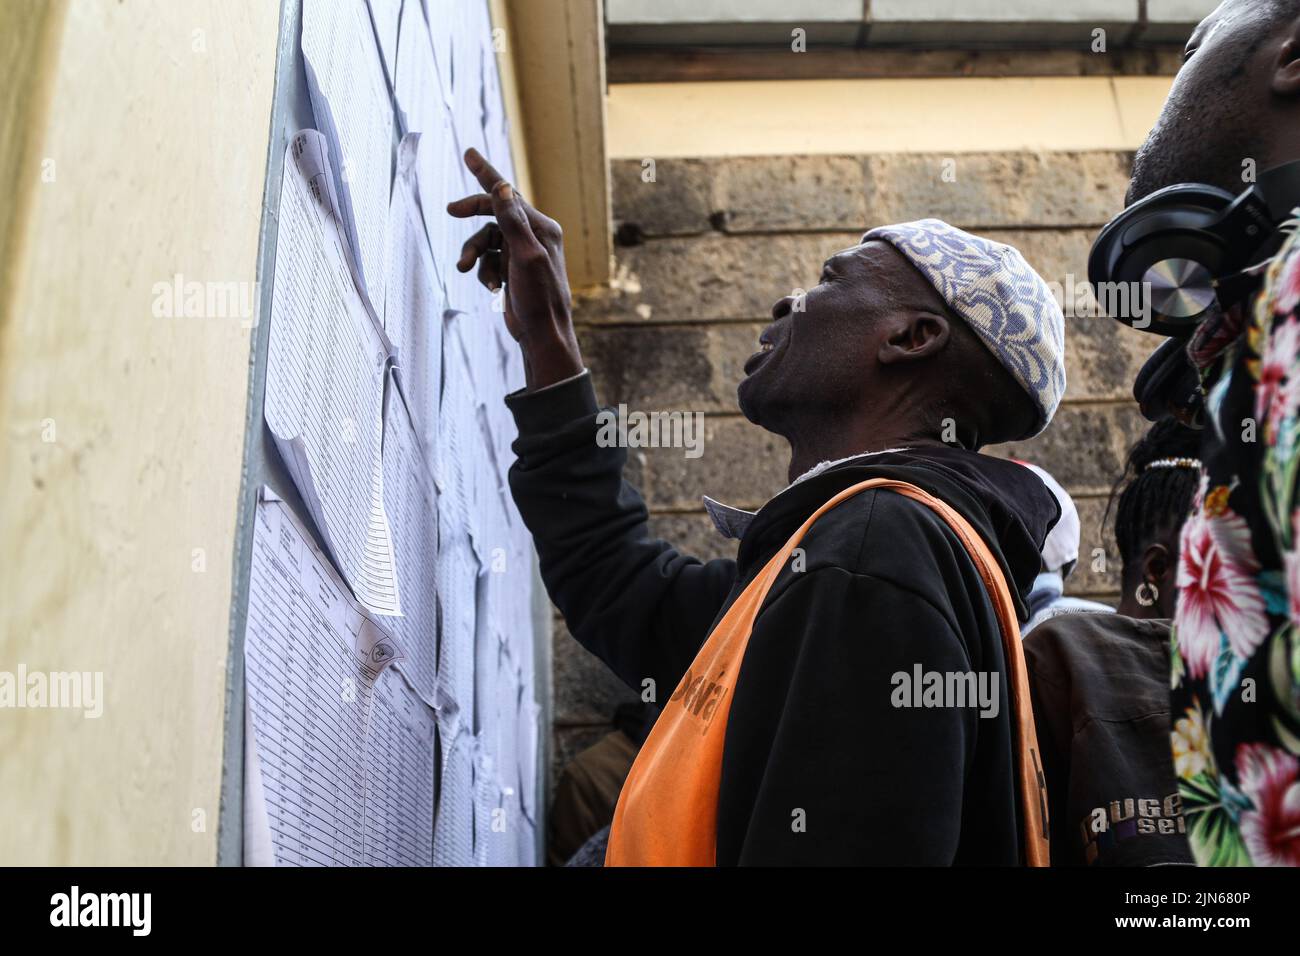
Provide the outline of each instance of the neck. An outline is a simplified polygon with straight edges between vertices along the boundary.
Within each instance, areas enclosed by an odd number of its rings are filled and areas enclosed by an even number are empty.
[[[790,460],[787,479],[792,482],[821,462],[838,460],[863,454],[901,447],[945,447],[944,443],[935,437],[919,436],[913,430],[903,427],[882,427],[878,424],[868,428],[826,428],[794,430],[787,438],[790,445]]]

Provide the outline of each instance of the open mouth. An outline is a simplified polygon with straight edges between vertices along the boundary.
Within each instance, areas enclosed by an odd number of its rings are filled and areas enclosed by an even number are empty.
[[[750,374],[765,360],[767,356],[775,350],[776,346],[772,339],[770,326],[759,337],[759,350],[749,357],[743,366],[743,370],[746,375]]]

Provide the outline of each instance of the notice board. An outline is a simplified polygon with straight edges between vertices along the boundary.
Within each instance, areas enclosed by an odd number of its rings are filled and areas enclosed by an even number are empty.
[[[514,168],[497,64],[504,37],[492,27],[486,0],[283,0],[259,266],[259,312],[255,328],[229,664],[219,862],[230,865],[533,865],[540,861],[547,614],[529,538],[505,486],[515,432],[502,396],[523,384],[522,364],[493,294],[453,268],[463,241],[484,223],[448,219],[447,201],[479,190],[459,158],[474,146],[510,178]]]

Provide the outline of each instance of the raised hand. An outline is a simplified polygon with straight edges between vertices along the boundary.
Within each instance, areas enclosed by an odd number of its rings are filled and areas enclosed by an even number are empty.
[[[485,192],[450,202],[446,211],[454,217],[491,216],[495,218],[466,241],[456,267],[464,274],[478,264],[478,281],[494,292],[504,287],[505,320],[508,331],[520,345],[524,357],[528,388],[532,391],[582,372],[583,366],[571,320],[571,300],[564,260],[562,232],[559,224],[532,207],[474,148],[466,151],[465,162]]]

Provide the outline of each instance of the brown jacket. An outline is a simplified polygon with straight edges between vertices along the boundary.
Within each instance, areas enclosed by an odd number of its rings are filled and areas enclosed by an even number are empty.
[[[548,865],[563,866],[588,839],[611,822],[622,786],[637,754],[638,746],[623,730],[614,730],[582,752],[567,765],[558,781],[550,819],[550,830],[548,842]]]
[[[1051,617],[1028,634],[1024,646],[1050,807],[1052,865],[1144,866],[1192,863],[1170,747],[1169,661],[1170,623],[1166,620],[1140,620],[1115,614],[1083,613]]]

